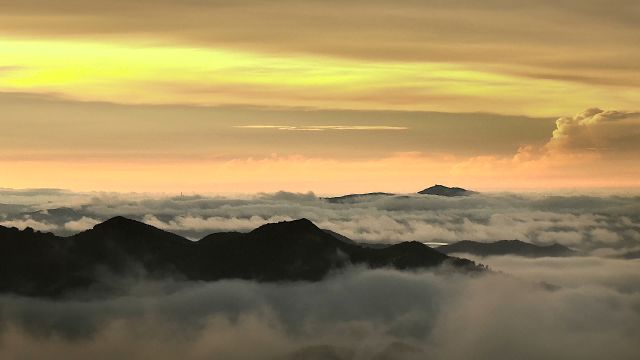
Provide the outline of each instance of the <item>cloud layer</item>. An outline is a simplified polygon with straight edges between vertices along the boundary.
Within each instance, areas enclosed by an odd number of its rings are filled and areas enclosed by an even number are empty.
[[[630,274],[637,274],[639,263],[585,258],[559,266],[539,261],[519,264],[520,273],[545,271],[545,281],[563,282],[563,287],[553,290],[534,282],[497,274],[477,277],[428,273],[406,273],[382,270],[370,271],[354,269],[319,283],[263,284],[239,281],[224,281],[206,284],[142,282],[122,283],[127,294],[113,298],[89,298],[54,301],[0,296],[0,306],[3,326],[0,330],[0,355],[13,360],[46,357],[73,359],[152,358],[161,360],[179,357],[187,360],[211,358],[240,359],[311,359],[324,358],[347,359],[467,359],[471,354],[478,359],[600,359],[607,356],[619,359],[635,359],[640,354],[637,345],[640,328],[640,290]],[[594,282],[583,274],[600,274]]]
[[[378,242],[409,240],[453,242],[464,238],[484,241],[517,238],[541,244],[559,242],[593,255],[568,258],[489,257],[478,260],[497,272],[480,276],[427,272],[406,272],[352,268],[315,283],[260,283],[231,280],[208,283],[148,280],[133,274],[131,278],[104,278],[117,290],[110,296],[87,289],[56,300],[0,295],[0,357],[15,360],[38,358],[92,359],[211,359],[319,359],[468,359],[471,353],[476,359],[636,359],[640,354],[640,286],[637,281],[640,261],[608,258],[640,247],[640,200],[634,195],[483,194],[457,198],[412,195],[361,197],[347,203],[331,203],[311,193],[277,192],[244,197],[180,196],[172,197],[143,194],[79,193],[50,189],[0,190],[0,224],[21,227],[30,226],[65,234],[74,233],[114,215],[126,215],[193,238],[215,231],[247,231],[264,223],[306,217],[321,226],[360,240]]]
[[[266,223],[306,217],[321,227],[360,241],[386,243],[405,241],[440,242],[449,243],[462,240],[492,241],[510,239],[517,239],[543,245],[559,243],[584,252],[597,252],[602,255],[619,253],[640,247],[640,201],[636,195],[572,195],[491,193],[457,198],[414,195],[403,195],[387,197],[362,197],[346,203],[331,203],[311,193],[271,193],[245,197],[180,196],[172,197],[137,194],[79,193],[65,192],[7,191],[0,198],[0,203],[9,200],[26,205],[4,205],[0,210],[0,225],[23,228],[29,226],[35,229],[63,234],[71,234],[90,227],[113,216],[125,215],[163,229],[198,239],[212,232],[231,231],[249,231]]]

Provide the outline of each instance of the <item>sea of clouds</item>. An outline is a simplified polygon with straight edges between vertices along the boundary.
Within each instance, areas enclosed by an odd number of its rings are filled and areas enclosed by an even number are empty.
[[[640,260],[618,259],[613,256],[640,247],[640,197],[632,195],[483,194],[457,198],[412,195],[358,198],[342,203],[331,202],[312,194],[275,193],[232,198],[209,196],[154,196],[143,194],[82,193],[40,190],[0,190],[0,225],[32,228],[68,236],[115,215],[124,215],[196,239],[216,231],[248,231],[265,223],[306,217],[325,228],[364,242],[394,242],[405,240],[451,242],[463,239],[481,240],[518,239],[540,244],[561,243],[581,251],[582,256],[534,259],[511,256],[487,257],[473,260],[489,265],[493,272],[474,276],[442,271],[405,272],[387,269],[348,268],[319,282],[265,283],[235,280],[208,282],[159,281],[139,277],[108,279],[117,290],[110,296],[87,289],[55,299],[0,294],[0,358],[5,359],[208,359],[448,359],[636,359],[640,357]]]
[[[357,241],[383,243],[415,240],[423,242],[449,243],[461,240],[491,241],[516,239],[542,245],[558,243],[588,254],[613,255],[635,250],[640,247],[640,195],[567,195],[496,193],[452,198],[421,195],[401,195],[389,197],[363,197],[340,203],[330,202],[312,193],[291,193],[283,192],[241,197],[191,196],[154,196],[142,194],[76,193],[52,189],[48,190],[0,190],[0,226],[29,227],[42,231],[50,231],[60,235],[70,235],[90,228],[100,222],[117,215],[127,216],[195,240],[213,232],[230,231],[246,232],[266,223],[303,218],[308,218],[320,227],[334,231]]]
[[[92,297],[90,291],[61,300],[26,298],[8,295],[0,296],[0,353],[3,359],[134,359],[469,359],[637,359],[640,355],[640,300],[640,261],[579,257],[566,262],[561,259],[521,259],[505,257],[484,259],[502,272],[475,276],[382,270],[351,269],[317,283],[261,283],[232,280],[207,283],[192,283],[122,280],[123,293],[113,297]]]

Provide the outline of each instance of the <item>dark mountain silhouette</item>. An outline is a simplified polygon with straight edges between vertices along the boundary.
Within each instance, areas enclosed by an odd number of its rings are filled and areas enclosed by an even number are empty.
[[[450,197],[463,196],[468,196],[476,193],[476,192],[458,187],[449,187],[437,184],[418,192],[418,194],[429,195],[433,195]]]
[[[81,219],[82,215],[74,209],[66,207],[61,207],[59,208],[55,208],[30,212],[27,212],[19,214],[20,217],[26,215],[33,219],[37,221],[46,221],[52,218],[58,219],[58,221],[64,222]]]
[[[364,245],[361,243],[359,243],[353,240],[348,237],[328,229],[321,229],[325,232],[329,234],[335,238],[349,244],[356,245]]]
[[[502,255],[513,255],[529,257],[556,257],[571,256],[576,254],[576,252],[564,246],[557,244],[545,246],[540,246],[516,240],[504,240],[493,242],[485,243],[466,240],[447,245],[441,246],[436,249],[439,251],[447,254],[456,253],[467,253],[481,256]]]
[[[392,193],[380,192],[370,192],[372,193],[350,194],[341,196],[324,198],[327,201],[333,203],[348,203],[357,201],[362,200],[366,198],[384,197],[392,196],[396,195]]]
[[[457,187],[449,187],[437,184],[416,193],[426,195],[434,195],[450,197],[461,196],[469,196],[477,193],[477,192]],[[363,200],[369,198],[374,198],[396,196],[396,194],[383,192],[373,192],[367,193],[350,194],[334,197],[323,198],[330,203],[351,203]]]
[[[636,250],[632,251],[629,251],[619,255],[613,256],[615,258],[628,259],[640,259],[640,250]]]
[[[59,296],[71,290],[100,286],[105,273],[111,276],[127,276],[139,274],[155,278],[171,277],[192,280],[212,281],[222,279],[244,279],[262,281],[319,281],[333,270],[352,264],[374,268],[385,267],[400,269],[415,269],[432,267],[446,263],[455,268],[467,271],[482,271],[483,267],[469,260],[450,257],[418,242],[406,242],[379,249],[367,248],[338,238],[331,233],[321,229],[306,219],[264,225],[248,233],[230,232],[211,234],[198,241],[193,241],[140,222],[122,217],[116,217],[99,224],[91,229],[69,237],[60,237],[50,233],[36,232],[28,228],[22,231],[15,228],[0,227],[0,291],[37,296]]]
[[[360,242],[352,240],[348,237],[328,229],[321,229],[331,235],[337,239],[347,243],[363,247],[370,248],[384,248],[393,245],[392,243],[380,243]]]

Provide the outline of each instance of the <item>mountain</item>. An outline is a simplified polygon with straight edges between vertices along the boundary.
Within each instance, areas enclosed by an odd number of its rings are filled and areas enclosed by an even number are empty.
[[[370,192],[372,193],[351,194],[340,196],[335,197],[323,198],[327,201],[331,203],[350,203],[367,199],[382,197],[394,196],[395,194],[391,193],[379,192]]]
[[[629,251],[622,254],[616,255],[618,256],[613,256],[614,258],[627,259],[640,259],[640,250],[632,250],[634,251]]]
[[[211,234],[198,241],[193,241],[140,222],[122,217],[115,217],[97,225],[92,229],[67,237],[60,237],[50,233],[41,233],[29,228],[22,230],[0,226],[0,291],[36,296],[59,296],[76,289],[109,287],[106,278],[141,275],[156,278],[174,278],[205,281],[225,279],[242,279],[262,281],[319,281],[332,271],[351,265],[360,265],[373,268],[387,267],[399,269],[415,269],[432,267],[446,263],[464,271],[482,271],[482,267],[469,260],[450,257],[418,242],[406,242],[378,249],[365,247],[345,241],[342,237],[321,229],[306,219],[262,225],[249,233],[229,232]]]
[[[31,295],[57,295],[71,289],[86,287],[98,283],[101,271],[106,270],[110,273],[121,274],[145,271],[155,274],[173,274],[177,267],[186,264],[191,253],[192,241],[142,223],[121,217],[115,217],[88,230],[70,237],[59,237],[49,233],[34,232],[30,227],[20,231],[14,228],[0,227],[0,292],[13,292]]]
[[[448,197],[467,196],[475,194],[476,192],[458,187],[449,187],[437,184],[418,192],[418,194],[443,196]]]
[[[66,222],[80,219],[82,216],[79,212],[71,208],[65,207],[61,207],[59,208],[55,208],[30,212],[25,212],[17,215],[21,217],[27,215],[32,219],[38,221],[50,221],[51,219],[55,219],[59,222]]]
[[[504,240],[493,242],[485,243],[466,240],[438,247],[437,250],[446,254],[457,253],[466,253],[481,256],[504,255],[513,255],[529,257],[556,257],[571,256],[576,254],[576,252],[564,246],[557,244],[545,246],[541,246],[528,243],[517,240]]]
[[[343,235],[328,229],[321,229],[325,232],[329,234],[335,238],[349,244],[355,245],[359,245],[363,246],[363,244],[355,241]]]
[[[450,197],[463,196],[468,196],[478,193],[473,191],[457,187],[449,187],[437,184],[418,192],[418,194],[427,195],[434,195]],[[352,203],[363,200],[384,197],[396,196],[396,194],[383,192],[372,192],[370,193],[362,193],[343,195],[342,196],[323,198],[330,203]]]

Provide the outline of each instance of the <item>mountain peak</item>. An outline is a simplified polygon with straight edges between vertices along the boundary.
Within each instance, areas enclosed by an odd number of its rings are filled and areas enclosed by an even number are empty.
[[[123,241],[128,238],[138,241],[145,241],[151,238],[159,238],[170,239],[170,241],[189,241],[181,236],[171,233],[142,222],[121,216],[116,216],[96,225],[91,229],[78,234],[75,236],[87,236],[87,233],[97,233],[118,242]]]
[[[451,197],[462,196],[466,196],[474,194],[475,192],[463,188],[457,187],[450,187],[439,184],[435,184],[435,185],[418,192],[418,194],[434,195],[441,196]]]
[[[349,194],[340,196],[324,198],[327,201],[331,203],[346,203],[355,202],[368,199],[376,199],[378,198],[394,196],[396,194],[384,192],[371,192],[369,193],[363,193]]]
[[[147,227],[151,226],[139,221],[131,219],[121,216],[115,216],[101,223],[94,226],[94,229],[105,228],[117,228],[137,226],[143,227]]]
[[[574,251],[564,246],[558,244],[543,246],[525,242],[520,240],[501,240],[487,243],[468,240],[464,240],[459,242],[439,247],[438,250],[446,254],[455,253],[468,253],[481,256],[502,255],[513,255],[531,257],[547,257],[570,256],[575,255]]]
[[[321,232],[323,231],[316,226],[313,222],[308,219],[304,218],[294,220],[277,222],[278,223],[271,223],[265,224],[257,228],[249,233],[274,232],[281,232],[285,231],[293,233]]]
[[[311,226],[316,227],[314,223],[308,219],[306,218],[301,218],[299,219],[298,219],[290,221],[284,221],[281,223],[285,223],[296,224],[302,226]]]
[[[341,240],[339,234],[333,235],[319,228],[306,218],[263,225],[249,233],[225,233],[210,240],[195,242],[132,219],[117,216],[71,237],[61,238],[54,235],[0,228],[0,262],[6,270],[0,272],[0,292],[11,292],[33,295],[61,295],[67,291],[94,284],[100,281],[96,276],[98,268],[121,276],[141,269],[152,277],[176,276],[196,281],[214,281],[224,279],[247,279],[263,281],[318,281],[335,269],[358,265],[375,268],[418,269],[437,266],[451,258],[418,242],[406,242],[382,248],[366,248]],[[453,264],[463,270],[476,269],[475,263]],[[30,259],[32,266],[25,267],[23,259]]]

